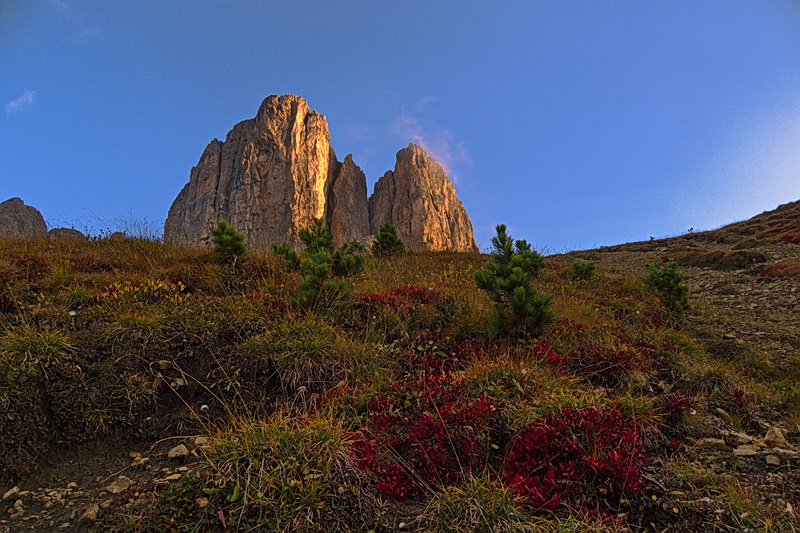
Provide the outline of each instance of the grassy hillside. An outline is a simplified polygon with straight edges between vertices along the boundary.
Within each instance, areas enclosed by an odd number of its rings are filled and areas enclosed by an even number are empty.
[[[368,257],[364,273],[346,279],[350,294],[296,304],[301,277],[274,254],[247,253],[235,266],[220,263],[210,252],[135,239],[0,241],[0,492],[18,486],[0,505],[0,527],[57,530],[97,504],[98,517],[83,517],[84,527],[107,531],[599,531],[650,530],[793,531],[800,502],[797,447],[800,419],[800,361],[798,340],[798,244],[791,238],[800,228],[781,215],[779,231],[692,236],[550,257],[532,285],[552,298],[550,308],[558,319],[534,336],[494,335],[488,326],[493,304],[473,278],[489,257],[470,254],[421,253],[380,260]],[[643,282],[648,266],[675,258],[689,277],[691,310],[671,312]],[[575,257],[596,262],[596,271],[582,276],[572,267]],[[116,492],[107,486],[122,474],[131,484]],[[49,490],[73,478],[77,487]]]

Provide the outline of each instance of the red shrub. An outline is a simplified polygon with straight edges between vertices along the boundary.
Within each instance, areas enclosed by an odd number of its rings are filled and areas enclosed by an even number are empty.
[[[372,305],[379,304],[384,305],[399,310],[413,310],[417,304],[429,302],[439,295],[439,292],[429,288],[421,288],[411,285],[407,285],[382,294],[376,293],[369,295],[361,295],[355,297],[358,301]]]
[[[567,364],[573,372],[586,377],[592,382],[605,386],[614,385],[621,376],[628,372],[643,368],[643,357],[639,352],[629,348],[621,348],[611,345],[606,345],[596,342],[591,344],[581,343],[577,350],[572,351],[567,357]]]
[[[245,298],[262,303],[268,311],[283,312],[287,311],[289,307],[286,301],[274,295],[255,292],[250,292],[245,295]]]
[[[688,412],[695,404],[694,398],[683,396],[678,390],[672,393],[664,395],[659,398],[659,407],[662,414],[662,426],[665,428],[674,428],[681,420],[686,412]]]
[[[733,394],[733,405],[735,413],[739,415],[749,415],[753,409],[753,406],[756,400],[756,395],[747,392],[740,388],[734,388],[732,392]]]
[[[505,461],[504,480],[533,506],[555,509],[562,501],[589,508],[599,508],[602,499],[614,507],[623,495],[637,493],[642,487],[643,483],[640,469],[646,458],[642,442],[633,420],[624,416],[620,410],[589,408],[579,409],[563,408],[560,413],[550,415],[533,423],[513,439]]]
[[[797,275],[800,275],[800,262],[792,260],[788,260],[786,261],[770,265],[763,270],[760,275],[763,277],[772,278],[785,278]]]
[[[354,445],[354,455],[358,466],[377,475],[376,489],[384,496],[399,499],[416,496],[428,488],[457,483],[468,473],[476,471],[483,467],[489,448],[490,422],[499,404],[485,396],[469,397],[466,390],[444,374],[424,376],[413,382],[403,384],[367,405],[368,424],[360,430]]]
[[[540,340],[531,346],[531,351],[533,355],[544,360],[549,364],[555,367],[560,368],[564,366],[567,361],[567,357],[562,354],[558,354],[552,346],[543,340]]]
[[[463,368],[464,362],[474,359],[476,355],[491,349],[487,341],[483,340],[470,341],[454,344],[451,338],[440,332],[431,332],[418,335],[413,341],[411,350],[406,353],[403,358],[407,367],[413,371],[420,370],[431,373],[449,372]]]
[[[793,233],[788,233],[781,236],[780,239],[783,242],[789,244],[800,244],[800,232],[791,232]]]

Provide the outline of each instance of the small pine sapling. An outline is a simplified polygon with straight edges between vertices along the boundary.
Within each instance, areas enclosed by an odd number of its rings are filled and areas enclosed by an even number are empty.
[[[344,280],[333,280],[332,260],[329,252],[323,250],[308,255],[301,263],[300,270],[306,276],[299,285],[299,297],[295,302],[299,304],[312,304],[322,299],[335,300],[348,297],[350,292]]]
[[[334,275],[341,277],[351,276],[362,272],[364,268],[364,255],[365,249],[362,244],[355,240],[344,244],[335,251],[332,257],[332,270]]]
[[[213,251],[221,260],[235,264],[238,258],[246,252],[246,248],[243,235],[235,230],[234,226],[224,220],[220,220],[215,228],[211,230],[212,240],[215,246]]]
[[[301,305],[313,304],[323,299],[329,301],[346,298],[351,291],[343,280],[335,280],[330,278],[352,276],[364,270],[364,247],[356,241],[349,242],[334,251],[334,243],[330,232],[321,219],[314,219],[310,227],[300,231],[299,236],[305,247],[302,259],[293,249],[291,244],[285,242],[273,245],[273,252],[283,258],[291,269],[298,270],[305,275],[299,286],[299,295],[293,303]]]
[[[305,245],[305,250],[307,254],[313,254],[323,250],[333,254],[334,245],[331,233],[325,225],[322,219],[315,218],[310,227],[300,231],[299,235],[300,239]]]
[[[596,267],[595,263],[592,261],[587,261],[577,258],[573,261],[570,273],[570,278],[583,280],[591,278]]]
[[[677,268],[677,263],[673,260],[672,260],[660,267],[650,264],[648,277],[645,280],[646,286],[655,292],[659,297],[667,308],[674,312],[679,314],[689,309],[688,296],[688,286],[683,283],[685,277]]]
[[[379,229],[373,240],[372,249],[372,254],[377,257],[388,257],[401,254],[405,252],[405,246],[403,242],[399,237],[393,224],[387,220]]]
[[[492,248],[491,259],[482,270],[475,273],[475,278],[479,288],[488,292],[495,305],[494,311],[490,319],[490,325],[495,334],[518,334],[524,336],[538,334],[548,324],[555,320],[555,316],[549,309],[551,296],[538,293],[531,285],[533,279],[544,266],[544,258],[531,248],[530,244],[523,240],[514,241],[506,232],[506,226],[501,224],[496,227],[497,235],[491,239]]]
[[[300,270],[300,259],[290,243],[286,242],[282,242],[280,243],[275,243],[271,246],[274,253],[285,260],[288,267],[292,270]]]

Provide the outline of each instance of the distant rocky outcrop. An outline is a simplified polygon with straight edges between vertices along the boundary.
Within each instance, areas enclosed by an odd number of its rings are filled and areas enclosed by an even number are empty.
[[[206,246],[210,244],[210,231],[221,218],[232,223],[250,248],[268,250],[273,243],[284,241],[298,242],[300,231],[310,225],[313,217],[325,220],[337,245],[350,240],[368,241],[379,225],[388,220],[398,226],[399,233],[411,249],[475,251],[471,223],[447,175],[419,146],[412,145],[398,153],[397,167],[379,180],[373,200],[367,200],[366,176],[349,155],[340,163],[332,147],[326,118],[310,108],[303,98],[293,95],[266,97],[254,118],[239,123],[228,133],[224,142],[214,139],[205,149],[197,165],[190,171],[190,178],[171,206],[164,228],[164,240],[177,244]],[[388,188],[399,191],[397,195],[381,192]]]
[[[71,228],[60,227],[51,229],[47,233],[48,237],[65,240],[73,239],[84,240],[87,238],[81,231]]]
[[[442,167],[417,145],[410,144],[397,153],[395,169],[387,172],[376,183],[374,192],[369,201],[370,226],[373,234],[384,222],[389,221],[396,227],[398,235],[411,250],[463,251],[477,251],[470,219],[461,201],[457,198],[455,188]]]
[[[43,235],[47,234],[47,228],[43,217],[39,211],[34,207],[26,205],[19,197],[14,197],[0,203],[0,237],[27,237]]]

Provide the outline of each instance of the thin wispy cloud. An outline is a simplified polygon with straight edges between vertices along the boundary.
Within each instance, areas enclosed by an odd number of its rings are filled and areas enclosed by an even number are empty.
[[[458,181],[455,167],[460,163],[470,162],[470,158],[463,142],[457,140],[447,128],[433,124],[432,122],[423,118],[424,107],[436,99],[431,96],[424,96],[410,106],[403,106],[400,113],[394,121],[392,129],[394,134],[405,140],[419,145],[440,164],[451,179]]]
[[[35,102],[35,91],[25,90],[20,96],[5,104],[5,112],[7,115],[11,115],[20,113]]]
[[[51,5],[58,15],[61,18],[74,26],[80,36],[85,37],[96,35],[100,32],[98,27],[90,23],[84,10],[80,7],[76,7],[73,2],[69,2],[66,0],[51,0]]]

